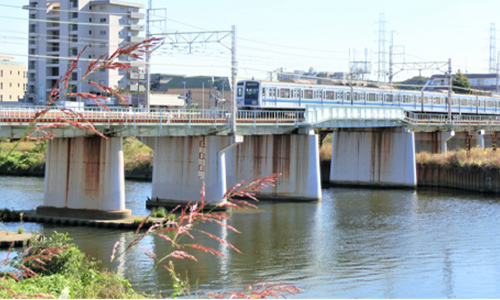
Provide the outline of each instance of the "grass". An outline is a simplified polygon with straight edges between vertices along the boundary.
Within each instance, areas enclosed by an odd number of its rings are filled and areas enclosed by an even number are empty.
[[[481,168],[485,169],[490,168],[500,168],[500,151],[494,151],[490,148],[486,149],[476,147],[471,149],[469,155],[465,149],[461,149],[457,151],[449,151],[446,153],[431,154],[427,152],[421,152],[416,154],[416,160],[417,164],[428,165],[436,165],[451,168]]]

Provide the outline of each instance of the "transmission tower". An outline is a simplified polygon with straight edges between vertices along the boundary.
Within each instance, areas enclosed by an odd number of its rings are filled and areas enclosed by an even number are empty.
[[[379,28],[378,51],[378,73],[377,82],[379,83],[382,77],[384,84],[386,81],[386,63],[387,65],[386,56],[387,55],[386,48],[386,40],[385,33],[386,35],[385,24],[386,22],[384,13],[380,13],[379,18]]]
[[[496,34],[495,23],[491,23],[490,32],[490,38],[489,57],[489,73],[496,73]]]

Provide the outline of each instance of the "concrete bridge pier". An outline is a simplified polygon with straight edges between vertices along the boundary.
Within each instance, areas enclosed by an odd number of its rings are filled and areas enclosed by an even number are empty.
[[[419,132],[415,133],[416,153],[425,151],[431,153],[445,153],[449,150],[456,149],[456,140],[459,134],[456,135],[455,131],[436,131],[434,132]],[[464,144],[465,146],[465,139]]]
[[[405,128],[389,127],[387,128],[341,129],[333,133],[330,183],[338,185],[351,185],[397,187],[405,187],[412,188],[416,187],[415,141],[414,134]]]
[[[131,215],[130,210],[125,209],[124,167],[122,141],[122,137],[113,137],[106,139],[99,137],[77,137],[73,138],[56,138],[48,142],[44,187],[44,205],[37,208],[37,213],[42,215],[104,219],[117,219],[126,217]]]
[[[222,182],[225,177],[227,189],[244,180],[248,181],[276,173],[283,173],[274,186],[261,191],[256,197],[263,199],[315,201],[321,199],[321,187],[319,171],[319,152],[317,136],[308,134],[298,135],[261,135],[245,136],[242,142],[234,146],[234,136],[206,136],[160,137],[149,138],[145,140],[146,144],[153,146],[154,152],[153,181],[152,196],[148,206],[174,206],[200,200],[200,192],[205,182],[205,200],[214,205],[222,202],[222,196],[226,192]]]

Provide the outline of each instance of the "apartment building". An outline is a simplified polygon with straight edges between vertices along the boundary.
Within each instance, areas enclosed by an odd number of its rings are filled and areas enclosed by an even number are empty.
[[[100,91],[86,82],[79,83],[82,76],[87,70],[89,62],[98,58],[113,52],[120,46],[130,43],[138,43],[144,39],[141,35],[145,27],[139,24],[140,20],[144,19],[144,14],[139,12],[143,5],[127,2],[111,0],[29,0],[29,4],[22,8],[29,10],[29,43],[28,80],[27,101],[36,104],[46,104],[48,100],[48,95],[59,78],[66,73],[72,58],[76,58],[84,47],[88,46],[82,55],[77,68],[70,76],[70,86],[76,85],[75,91],[100,94]],[[131,74],[117,70],[101,70],[89,79],[111,87],[119,87],[137,91],[138,76],[137,72]],[[143,67],[143,61],[129,60],[130,64],[137,67]],[[74,98],[70,101],[81,101]]]
[[[12,57],[0,56],[0,102],[17,102],[24,99],[25,93],[27,86],[27,77],[28,69],[26,65],[19,62],[14,61]]]

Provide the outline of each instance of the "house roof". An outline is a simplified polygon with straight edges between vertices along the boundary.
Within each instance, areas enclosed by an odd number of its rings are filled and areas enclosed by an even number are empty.
[[[226,77],[197,76],[195,77],[173,77],[169,82],[164,84],[160,84],[156,91],[165,92],[169,89],[175,89],[184,88],[184,82],[186,89],[200,89],[203,87],[208,90],[211,86],[213,87],[217,87],[218,90],[222,90],[222,86],[224,81],[224,91],[230,91],[231,89],[228,78]]]

